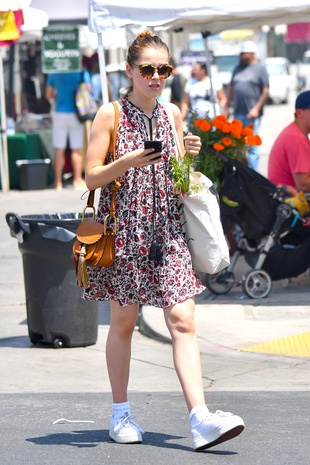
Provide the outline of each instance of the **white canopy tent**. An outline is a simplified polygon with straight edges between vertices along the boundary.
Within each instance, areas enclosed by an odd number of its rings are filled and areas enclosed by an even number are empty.
[[[82,24],[87,23],[88,13],[88,4],[86,0],[31,0],[31,7],[40,9],[45,11],[48,15],[50,22],[57,23],[69,22]]]
[[[310,5],[309,0],[262,0],[256,4],[245,0],[219,0],[215,1],[201,0],[194,0],[190,6],[188,0],[178,0],[173,8],[167,0],[158,0],[149,9],[143,0],[118,0],[116,4],[114,0],[109,1],[101,0],[89,0],[89,16],[88,23],[90,30],[98,34],[98,52],[103,93],[103,100],[107,102],[107,84],[104,58],[102,33],[109,34],[123,27],[132,25],[164,29],[189,28],[193,31],[199,31],[206,37],[211,34],[216,34],[228,29],[238,29],[253,28],[265,25],[274,26],[280,24],[286,24],[300,22],[310,22]],[[207,38],[205,42],[207,48]]]
[[[175,28],[189,26],[201,30],[201,27],[213,34],[220,32],[226,29],[237,29],[252,28],[266,24],[270,25],[285,24],[296,22],[306,22],[310,20],[310,5],[308,0],[262,0],[256,4],[243,0],[220,0],[216,1],[194,0],[190,6],[188,0],[179,0],[174,7],[169,6],[169,2],[165,0],[157,0],[150,9],[145,7],[145,2],[138,0],[132,0],[129,5],[126,0],[115,1],[89,0],[89,28],[97,33],[107,28],[116,28],[132,24],[138,24],[152,26],[162,26]]]

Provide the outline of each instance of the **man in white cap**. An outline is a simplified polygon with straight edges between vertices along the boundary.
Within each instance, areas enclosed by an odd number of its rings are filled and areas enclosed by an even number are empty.
[[[251,41],[247,41],[242,44],[240,51],[240,62],[233,71],[231,81],[227,91],[227,100],[225,110],[227,116],[231,101],[233,101],[234,114],[234,118],[242,121],[246,126],[252,123],[254,133],[257,134],[263,112],[263,106],[268,98],[269,92],[269,76],[265,66],[257,62],[255,56],[257,49],[255,43]],[[250,148],[248,156],[248,165],[257,172],[259,155],[259,148],[255,146]]]

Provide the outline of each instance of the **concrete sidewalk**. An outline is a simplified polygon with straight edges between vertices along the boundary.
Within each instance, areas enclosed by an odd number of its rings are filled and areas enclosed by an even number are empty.
[[[290,341],[286,339],[310,333],[310,278],[307,272],[298,277],[285,281],[273,282],[272,291],[266,299],[250,299],[243,294],[241,286],[236,286],[227,295],[215,296],[206,290],[200,295],[196,297],[196,317],[198,338],[202,341],[206,340],[220,346],[241,350],[252,350],[258,352],[277,353],[287,355],[310,357],[310,345],[309,338],[298,339]],[[2,302],[6,301],[10,304],[10,298],[16,295],[16,287],[22,285],[23,279],[22,262],[17,240],[11,237],[9,228],[5,221],[6,212],[14,212],[21,216],[57,213],[81,212],[86,202],[85,198],[81,199],[83,193],[75,191],[69,187],[60,192],[53,189],[31,191],[11,191],[6,194],[0,193],[0,214],[2,219],[0,229],[1,234],[0,249],[0,269]],[[164,323],[162,312],[145,305],[142,309],[141,331],[159,340],[169,342],[169,335]],[[241,279],[247,269],[250,269],[241,258],[235,270],[235,277],[237,281]],[[273,343],[271,349],[263,344]],[[284,338],[285,341],[277,343],[273,342]]]
[[[250,299],[244,295],[240,286],[232,289],[228,294],[215,296],[207,290],[200,295],[196,296],[196,310],[195,314],[197,331],[198,336],[201,341],[205,340],[223,347],[244,351],[306,357],[310,357],[310,307],[309,303],[310,291],[310,277],[307,272],[298,277],[285,281],[274,282],[271,292],[267,298],[261,299]],[[142,310],[143,316],[142,331],[156,339],[165,342],[170,342],[170,336],[165,324],[162,313],[150,306],[144,306]],[[242,258],[236,269],[236,278],[240,280],[248,268]]]

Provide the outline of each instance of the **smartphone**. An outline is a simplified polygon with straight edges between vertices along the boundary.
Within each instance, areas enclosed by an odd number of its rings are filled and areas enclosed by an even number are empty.
[[[154,150],[154,152],[161,152],[162,148],[162,142],[158,140],[146,140],[148,141],[144,141],[144,147],[145,149],[149,148],[153,148]],[[154,161],[160,160],[161,158],[161,154],[159,153],[159,155],[158,156],[153,158]]]
[[[148,141],[144,141],[144,149],[153,148],[155,152],[161,152],[162,150],[162,141],[156,140],[146,140]]]

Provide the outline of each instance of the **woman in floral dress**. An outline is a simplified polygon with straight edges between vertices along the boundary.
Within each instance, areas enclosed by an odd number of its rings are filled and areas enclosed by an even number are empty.
[[[171,173],[171,158],[177,151],[172,128],[164,105],[157,100],[172,69],[169,63],[169,51],[165,43],[147,31],[138,35],[128,49],[126,71],[131,83],[124,98],[118,102],[120,111],[116,144],[116,160],[113,159],[113,131],[115,119],[114,106],[110,103],[102,106],[93,122],[86,163],[86,182],[89,189],[101,188],[97,220],[102,221],[109,211],[111,198],[111,184],[116,177],[121,185],[116,197],[116,209],[117,225],[115,262],[111,267],[89,269],[90,280],[83,297],[90,300],[109,300],[111,309],[110,325],[106,348],[106,357],[113,398],[112,415],[109,432],[111,438],[118,443],[142,442],[143,429],[133,420],[127,395],[129,377],[132,334],[136,323],[140,304],[149,304],[163,309],[166,323],[172,338],[174,362],[190,415],[190,426],[195,450],[205,449],[235,436],[241,432],[244,426],[242,419],[229,413],[219,412],[211,414],[205,404],[199,353],[194,323],[194,295],[203,291],[204,287],[194,273],[188,248],[183,237]],[[198,155],[201,145],[200,138],[189,133],[185,139],[185,150],[192,155]],[[179,109],[172,104],[172,111],[180,141],[183,147],[183,125]],[[163,145],[160,153],[144,147],[144,140],[160,140]]]

